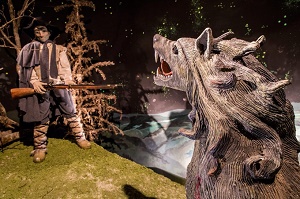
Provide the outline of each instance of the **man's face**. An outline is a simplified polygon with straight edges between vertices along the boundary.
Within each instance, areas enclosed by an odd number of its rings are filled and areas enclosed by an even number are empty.
[[[38,41],[43,42],[47,41],[49,38],[51,34],[50,33],[46,27],[44,26],[38,26],[34,28],[34,31],[35,37]]]

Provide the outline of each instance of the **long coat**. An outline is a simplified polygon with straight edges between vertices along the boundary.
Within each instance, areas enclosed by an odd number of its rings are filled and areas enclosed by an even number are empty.
[[[17,58],[17,63],[20,67],[19,76],[19,88],[33,88],[32,84],[36,81],[41,81],[41,71],[40,66],[41,52],[43,47],[41,43],[37,41],[33,41],[24,46],[21,51]],[[43,100],[49,98],[49,92],[47,92],[43,95],[34,95],[19,99],[19,106],[20,114],[24,122],[43,122],[43,120],[47,120],[49,118],[45,118],[44,119],[45,115],[50,115],[49,103],[43,103]],[[48,43],[47,47],[49,50],[49,60],[54,56],[55,58],[55,64],[57,68],[58,73],[58,77],[48,77],[53,80],[60,81],[72,80],[71,68],[66,52],[66,48],[60,45],[57,45],[53,43]],[[52,54],[52,49],[56,49],[55,54]],[[52,46],[55,45],[55,48]],[[72,103],[72,101],[69,102]]]

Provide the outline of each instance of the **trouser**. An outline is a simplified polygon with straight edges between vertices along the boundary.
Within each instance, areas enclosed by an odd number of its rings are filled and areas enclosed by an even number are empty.
[[[46,93],[40,97],[43,97],[39,104],[40,108],[38,114],[40,114],[41,122],[34,126],[34,149],[46,149],[47,143],[47,136],[46,136],[48,129],[49,125],[49,121],[52,116],[62,115],[67,121],[68,126],[72,134],[76,140],[80,140],[85,139],[85,134],[84,136],[82,124],[79,116],[77,116],[75,108],[70,91],[63,89],[56,89]],[[52,110],[50,110],[50,105],[51,107]]]

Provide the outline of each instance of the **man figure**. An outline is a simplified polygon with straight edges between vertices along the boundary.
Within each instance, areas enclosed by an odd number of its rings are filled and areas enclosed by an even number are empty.
[[[91,146],[90,142],[86,140],[81,121],[79,116],[76,115],[76,111],[70,91],[62,89],[47,91],[44,87],[44,85],[61,83],[68,84],[76,84],[72,79],[70,64],[68,60],[65,47],[55,44],[50,40],[51,32],[50,26],[42,25],[34,26],[34,40],[23,47],[17,58],[18,67],[20,68],[19,73],[19,88],[30,87],[34,89],[36,93],[35,95],[20,99],[19,103],[20,113],[24,122],[29,123],[34,123],[34,149],[31,154],[33,157],[33,162],[38,163],[44,161],[47,151],[47,138],[46,134],[48,129],[51,116],[62,115],[67,121],[73,135],[78,146],[84,149],[89,149]],[[54,104],[54,106],[49,107]]]

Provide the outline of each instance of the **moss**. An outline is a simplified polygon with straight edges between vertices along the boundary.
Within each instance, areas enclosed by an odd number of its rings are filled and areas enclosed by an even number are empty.
[[[91,150],[82,150],[73,143],[67,140],[49,138],[48,153],[46,159],[43,163],[37,164],[33,163],[30,154],[32,146],[24,146],[21,142],[16,142],[6,147],[0,155],[0,198],[106,198],[110,199],[115,198],[185,198],[185,193],[184,186],[174,182],[160,175],[145,167],[107,151],[101,147],[93,143]]]

